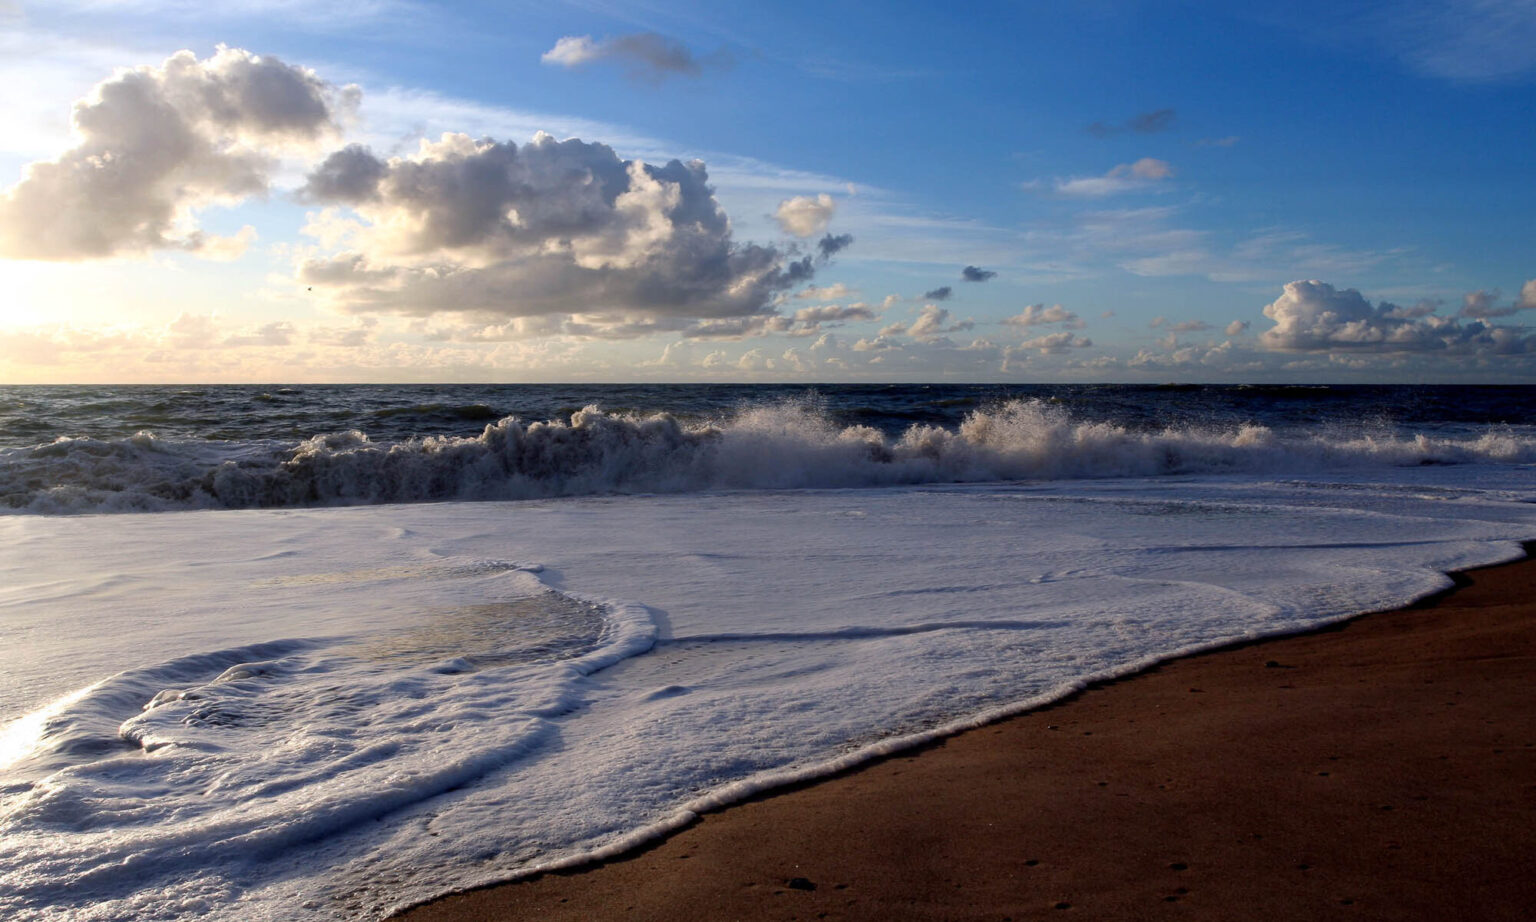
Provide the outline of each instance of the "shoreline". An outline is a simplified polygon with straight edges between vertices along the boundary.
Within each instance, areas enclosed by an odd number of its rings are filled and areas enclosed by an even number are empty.
[[[1263,914],[1280,918],[1524,918],[1536,897],[1525,863],[1536,850],[1536,674],[1536,559],[1529,557],[1453,575],[1455,586],[1399,610],[1365,614],[1302,633],[1245,641],[1171,659],[1134,674],[1099,682],[1050,704],[729,805],[615,858],[440,897],[391,917],[410,922],[523,919],[1055,918],[1070,910],[1095,918],[1143,918],[1175,912],[1213,919]]]

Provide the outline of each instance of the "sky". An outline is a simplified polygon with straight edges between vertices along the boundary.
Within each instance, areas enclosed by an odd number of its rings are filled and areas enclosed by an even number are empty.
[[[1203,0],[1040,2],[427,2],[423,0],[0,0],[0,383],[784,381],[1536,383],[1536,0],[1438,0],[1237,5]]]

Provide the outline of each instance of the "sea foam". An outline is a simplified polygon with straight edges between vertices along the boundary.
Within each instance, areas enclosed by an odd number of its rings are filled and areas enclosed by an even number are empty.
[[[764,787],[819,775],[1194,649],[1307,628],[1420,597],[1449,585],[1445,571],[1512,558],[1536,531],[1528,467],[1483,465],[1353,469],[1309,478],[1199,476],[605,497],[519,504],[480,503],[99,517],[0,518],[0,603],[12,641],[0,652],[0,706],[17,718],[0,732],[0,917],[19,920],[368,919],[442,892],[614,854]]]
[[[29,513],[156,511],[183,509],[308,507],[450,500],[509,500],[616,493],[667,493],[722,489],[834,488],[911,484],[1233,473],[1278,475],[1341,467],[1371,468],[1483,462],[1526,463],[1536,459],[1536,436],[1495,427],[1458,437],[1403,433],[1382,426],[1278,431],[1263,425],[1134,429],[1108,422],[1076,419],[1066,408],[1040,400],[1014,400],[972,412],[955,430],[920,423],[893,437],[871,427],[839,425],[812,403],[794,402],[744,408],[721,423],[685,423],[669,415],[635,416],[585,408],[566,421],[528,422],[510,417],[490,424],[476,437],[433,436],[379,444],[357,429],[316,436],[295,444],[281,441],[227,442],[159,439],[146,431],[125,439],[62,438],[40,447],[0,449],[0,509]]]

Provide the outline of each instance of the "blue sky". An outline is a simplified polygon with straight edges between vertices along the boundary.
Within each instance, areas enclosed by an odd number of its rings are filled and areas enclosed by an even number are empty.
[[[972,3],[457,3],[236,0],[208,9],[187,0],[0,2],[0,287],[0,381],[452,380],[1531,381],[1536,370],[1536,250],[1528,216],[1536,212],[1536,0],[1289,4],[1284,11],[1247,12],[1214,2]]]

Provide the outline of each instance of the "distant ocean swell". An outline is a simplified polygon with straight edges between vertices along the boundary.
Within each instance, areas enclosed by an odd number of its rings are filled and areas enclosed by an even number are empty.
[[[1536,437],[1495,425],[1469,434],[1433,436],[1364,425],[1277,431],[1261,424],[1214,427],[1188,425],[1152,430],[1078,419],[1059,405],[1033,399],[1009,401],[973,411],[954,429],[916,423],[895,437],[869,426],[840,426],[813,404],[794,402],[744,408],[722,423],[683,422],[672,416],[611,413],[589,406],[564,421],[525,422],[511,416],[487,425],[478,437],[435,436],[376,443],[358,429],[322,435],[299,442],[171,440],[145,432],[121,439],[61,438],[42,446],[0,449],[0,511],[40,514],[353,505],[451,500],[511,500],[614,493],[746,489],[827,488],[927,483],[1226,473],[1286,475],[1329,468],[1536,461]]]

